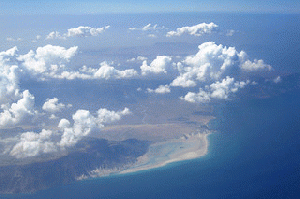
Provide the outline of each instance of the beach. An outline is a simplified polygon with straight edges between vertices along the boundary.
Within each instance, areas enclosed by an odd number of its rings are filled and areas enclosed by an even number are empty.
[[[127,173],[139,171],[143,170],[147,170],[164,166],[170,163],[175,162],[192,159],[198,158],[207,154],[208,150],[209,143],[207,138],[209,134],[202,133],[198,133],[198,134],[186,136],[179,139],[176,139],[164,142],[160,142],[150,145],[149,150],[145,155],[139,157],[135,165],[125,170],[120,171],[120,173]]]

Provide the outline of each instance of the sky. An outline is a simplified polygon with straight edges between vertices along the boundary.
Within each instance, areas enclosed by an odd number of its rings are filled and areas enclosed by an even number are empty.
[[[178,0],[173,1],[169,0],[164,1],[154,0],[148,1],[132,0],[120,1],[122,0],[112,1],[105,0],[103,1],[89,0],[91,1],[81,0],[72,1],[70,0],[56,0],[52,1],[46,0],[30,0],[26,1],[20,0],[0,0],[0,13],[3,15],[22,15],[45,14],[94,14],[117,13],[137,13],[186,12],[230,12],[263,13],[300,13],[300,2],[295,0],[288,0],[284,1],[278,0],[268,0],[264,1],[252,0],[237,1],[227,0],[216,0],[212,1],[208,0],[190,0],[186,1]]]

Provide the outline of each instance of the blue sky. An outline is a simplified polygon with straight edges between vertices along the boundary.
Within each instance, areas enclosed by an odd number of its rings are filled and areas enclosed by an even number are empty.
[[[113,1],[103,0],[105,1],[88,0],[78,0],[74,1],[68,0],[55,0],[51,1],[47,0],[29,0],[25,1],[21,0],[0,0],[0,13],[5,14],[12,14],[16,15],[23,14],[92,14],[115,13],[138,13],[161,12],[233,12],[278,13],[300,13],[300,1],[292,0],[288,0],[284,1],[280,0],[268,0],[264,1],[252,0],[237,1],[227,0],[216,0],[212,1],[208,0],[189,0],[185,1],[179,0],[164,0],[166,1],[152,0],[148,1],[132,0],[120,1],[122,0]]]

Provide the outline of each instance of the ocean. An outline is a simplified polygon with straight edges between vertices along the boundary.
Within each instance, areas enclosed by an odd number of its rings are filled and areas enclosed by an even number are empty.
[[[229,101],[220,104],[215,107],[216,120],[212,121],[210,126],[217,131],[209,136],[210,147],[208,155],[197,159],[173,163],[161,168],[127,174],[117,175],[83,181],[31,194],[10,196],[9,198],[25,198],[29,199],[46,198],[130,198],[299,198],[300,194],[299,188],[300,184],[300,121],[300,106],[299,102],[300,96],[299,89],[295,89],[270,98]]]

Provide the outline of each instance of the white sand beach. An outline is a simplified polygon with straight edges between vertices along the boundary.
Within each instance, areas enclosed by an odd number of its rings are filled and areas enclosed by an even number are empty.
[[[178,139],[162,142],[155,143],[149,146],[149,150],[146,154],[138,158],[137,163],[131,167],[127,169],[120,171],[120,173],[127,173],[156,168],[164,166],[170,163],[197,158],[203,156],[207,154],[208,150],[209,143],[207,138],[209,134],[205,133],[200,133],[193,135],[187,135]]]

